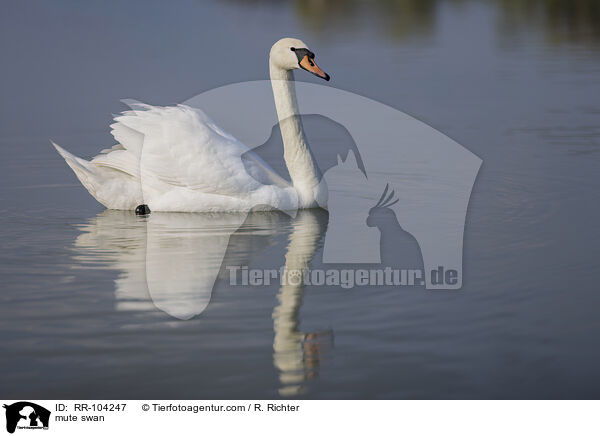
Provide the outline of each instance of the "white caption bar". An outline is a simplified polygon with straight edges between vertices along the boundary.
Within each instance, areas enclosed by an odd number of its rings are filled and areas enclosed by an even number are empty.
[[[321,434],[371,434],[376,433],[418,435],[523,435],[542,434],[546,436],[571,434],[584,435],[600,435],[600,424],[596,417],[600,406],[599,401],[334,401],[289,401],[239,400],[223,401],[201,400],[196,401],[158,400],[136,401],[88,401],[4,400],[2,424],[8,431],[12,425],[15,436],[40,435],[30,430],[46,428],[42,435],[93,435],[120,434],[130,430],[144,435],[187,434],[195,430],[216,431],[220,434],[301,435],[312,433]]]

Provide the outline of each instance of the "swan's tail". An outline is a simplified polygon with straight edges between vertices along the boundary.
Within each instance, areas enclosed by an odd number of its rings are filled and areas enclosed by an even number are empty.
[[[90,193],[95,198],[102,203],[95,195],[95,177],[93,169],[91,167],[91,163],[72,154],[67,151],[52,141],[51,142],[52,144],[58,152],[65,160],[69,167],[73,170],[77,177]]]
[[[85,185],[86,184],[85,180],[93,173],[89,167],[91,163],[70,153],[52,141],[51,142],[52,144],[58,152],[75,173],[80,181]]]
[[[134,171],[128,172],[111,164],[106,158],[107,154],[97,162],[95,162],[96,158],[92,161],[87,161],[72,154],[55,143],[51,141],[52,144],[74,172],[78,179],[95,199],[107,208],[111,209],[134,210],[138,205],[143,203],[140,181],[139,177],[136,177]]]

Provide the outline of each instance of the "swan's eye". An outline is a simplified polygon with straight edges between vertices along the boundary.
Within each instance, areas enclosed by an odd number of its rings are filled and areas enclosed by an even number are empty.
[[[296,49],[293,47],[291,47],[290,50],[294,52]]]

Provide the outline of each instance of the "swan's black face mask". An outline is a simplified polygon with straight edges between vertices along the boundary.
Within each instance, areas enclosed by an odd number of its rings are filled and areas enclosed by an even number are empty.
[[[330,80],[330,76],[318,67],[314,60],[315,56],[313,52],[305,48],[296,48],[292,47],[291,50],[294,51],[298,59],[298,63],[301,68],[315,75],[328,81]]]

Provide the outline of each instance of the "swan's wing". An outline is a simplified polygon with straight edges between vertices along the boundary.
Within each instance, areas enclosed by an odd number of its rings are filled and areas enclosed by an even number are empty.
[[[235,138],[222,130],[205,114],[200,110],[183,105],[168,107],[160,107],[138,104],[134,110],[128,111],[115,118],[116,123],[112,125],[115,137],[129,151],[141,153],[140,162],[142,184],[146,192],[163,192],[167,189],[177,187],[190,189],[204,193],[231,196],[240,196],[260,188],[266,179],[280,183],[286,183],[280,178],[259,158],[250,160],[246,167],[242,159],[242,154],[248,154],[249,149]],[[144,146],[140,147],[139,137],[131,134],[132,130],[142,135]],[[111,155],[119,150],[108,153]]]

